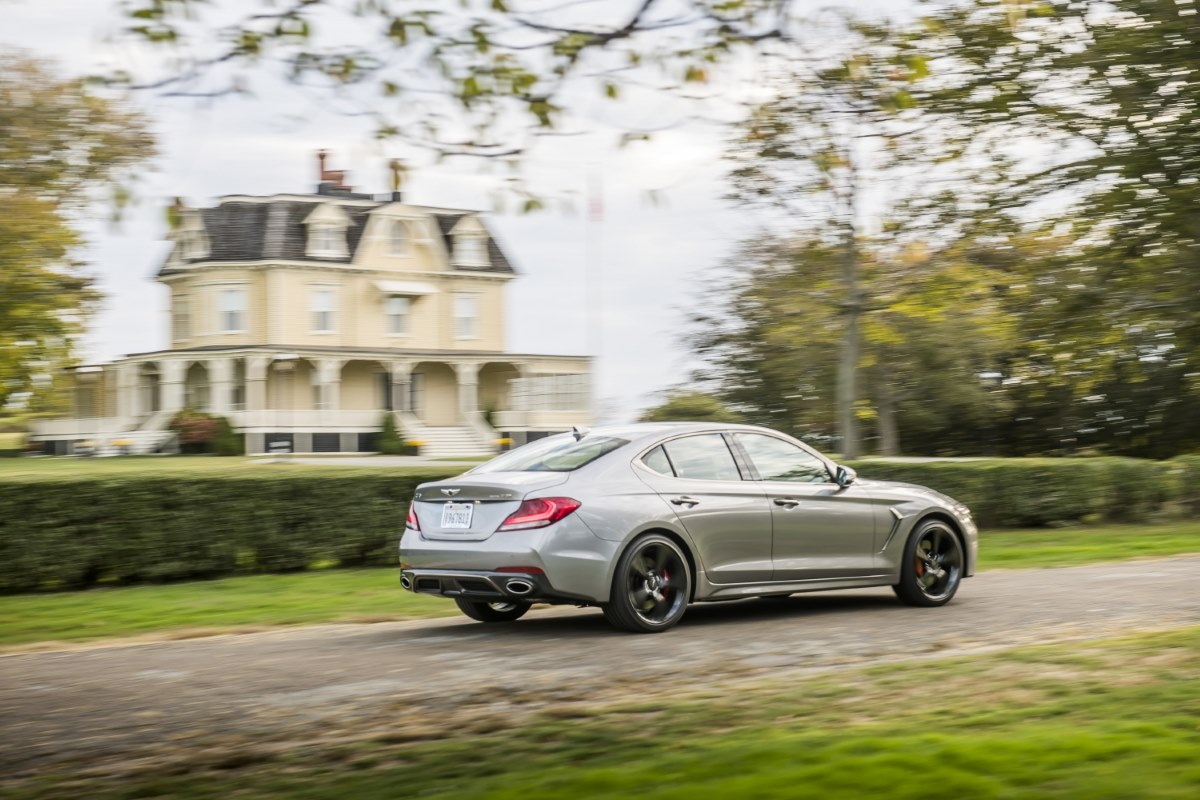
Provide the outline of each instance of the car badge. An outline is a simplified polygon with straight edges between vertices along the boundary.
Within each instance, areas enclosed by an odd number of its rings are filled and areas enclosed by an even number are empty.
[[[442,493],[448,496],[455,496],[459,494],[461,490],[459,489],[441,489]]]

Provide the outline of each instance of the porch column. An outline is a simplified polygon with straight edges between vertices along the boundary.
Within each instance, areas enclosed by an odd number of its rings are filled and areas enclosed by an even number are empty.
[[[272,358],[268,356],[252,356],[246,358],[245,366],[246,372],[246,402],[245,406],[247,411],[261,411],[267,408],[266,388],[267,378],[267,371]]]
[[[171,359],[160,361],[160,375],[161,409],[166,412],[176,412],[184,406],[184,384],[187,361]]]
[[[388,364],[391,378],[392,407],[394,411],[411,412],[411,376],[415,363],[408,361],[393,361]]]
[[[460,417],[462,421],[467,421],[478,409],[478,380],[479,364],[470,362],[457,362],[452,364],[457,376],[458,394]]]
[[[317,378],[320,390],[321,409],[326,410],[336,410],[340,408],[340,375],[341,369],[345,362],[338,359],[320,359],[317,363]]]
[[[117,396],[117,416],[124,419],[130,419],[137,416],[138,372],[138,365],[133,363],[119,363],[116,368]]]
[[[226,415],[231,411],[233,359],[227,358],[209,359],[206,364],[208,370],[210,391],[209,402],[209,409],[211,413],[219,415]]]

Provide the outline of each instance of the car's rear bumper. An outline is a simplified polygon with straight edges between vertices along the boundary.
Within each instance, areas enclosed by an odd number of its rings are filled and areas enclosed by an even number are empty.
[[[460,597],[487,602],[513,602],[590,603],[593,599],[575,595],[553,588],[544,574],[430,569],[410,569],[401,570],[401,587],[413,592],[455,598]]]
[[[403,577],[407,576],[413,591],[452,597],[460,596],[464,590],[458,578],[466,579],[471,591],[496,591],[508,600],[513,598],[505,590],[512,579],[530,579],[538,592],[525,595],[525,600],[542,599],[566,602],[601,603],[607,601],[612,567],[621,543],[598,539],[580,519],[569,517],[547,528],[496,533],[481,541],[454,541],[443,538],[428,539],[416,531],[406,531],[400,542],[399,551]],[[423,578],[429,581],[423,590],[418,581]]]

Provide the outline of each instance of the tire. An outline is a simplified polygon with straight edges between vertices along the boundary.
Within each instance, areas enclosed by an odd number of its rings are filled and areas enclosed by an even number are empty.
[[[637,539],[627,548],[618,561],[608,603],[603,606],[604,615],[612,625],[620,630],[638,633],[653,633],[665,631],[677,624],[685,612],[690,599],[692,578],[687,559],[680,547],[668,537],[658,534],[648,534]]]
[[[901,569],[900,582],[892,587],[900,600],[906,604],[919,607],[935,607],[945,605],[953,598],[961,582],[965,560],[961,542],[958,536],[948,523],[938,519],[931,519],[919,524],[906,542]]]
[[[502,603],[469,600],[460,597],[455,598],[455,602],[463,613],[472,619],[486,623],[494,623],[513,622],[519,619],[529,611],[531,604],[518,602],[500,602]]]

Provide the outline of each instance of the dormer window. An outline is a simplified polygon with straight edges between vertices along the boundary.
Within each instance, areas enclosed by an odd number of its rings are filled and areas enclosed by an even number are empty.
[[[349,254],[346,238],[346,232],[351,223],[345,212],[334,203],[321,203],[305,221],[308,231],[306,256],[318,258],[346,258]]]
[[[391,223],[389,241],[389,251],[392,256],[407,256],[409,253],[409,247],[410,241],[408,223],[398,220]]]
[[[462,265],[483,266],[488,265],[486,237],[481,234],[460,234],[455,237],[455,248],[456,262]]]
[[[177,243],[177,250],[178,258],[184,261],[194,261],[209,257],[209,242],[201,215],[193,210],[184,210],[182,215],[179,226],[173,236]]]
[[[329,224],[313,225],[310,235],[308,251],[309,255],[321,257],[337,257],[345,255],[346,246],[343,230]]]

